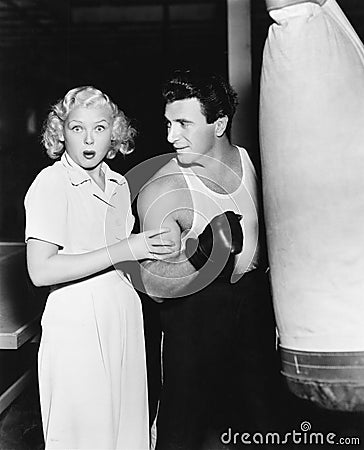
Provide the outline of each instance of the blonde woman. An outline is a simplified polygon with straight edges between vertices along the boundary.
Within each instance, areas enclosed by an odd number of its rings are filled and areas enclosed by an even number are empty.
[[[134,219],[131,212],[129,187],[125,178],[108,167],[104,160],[113,157],[118,153],[126,154],[132,151],[135,131],[122,111],[101,91],[90,86],[72,89],[51,110],[44,126],[43,143],[49,156],[58,161],[40,172],[29,189],[25,197],[27,258],[29,275],[36,286],[50,286],[50,292],[42,319],[42,336],[38,360],[41,409],[46,449],[113,449],[149,449],[149,435],[145,356],[142,315],[139,297],[123,270],[115,268],[114,263],[132,260],[163,258],[172,251],[171,241],[161,244],[161,235],[168,230],[162,229],[131,235]]]

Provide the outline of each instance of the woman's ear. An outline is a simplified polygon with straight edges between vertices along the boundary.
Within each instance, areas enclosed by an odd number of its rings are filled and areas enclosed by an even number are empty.
[[[221,137],[225,132],[227,127],[228,121],[228,117],[226,116],[222,116],[224,117],[218,118],[215,122],[215,132],[217,137]]]

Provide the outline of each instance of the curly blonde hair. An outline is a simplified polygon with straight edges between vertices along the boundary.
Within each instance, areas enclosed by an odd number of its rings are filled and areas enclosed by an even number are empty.
[[[65,97],[52,106],[47,118],[44,123],[42,135],[42,143],[46,149],[48,156],[53,159],[57,159],[64,153],[65,149],[64,143],[61,139],[63,135],[63,125],[69,114],[72,109],[78,106],[85,107],[98,107],[107,105],[111,110],[113,121],[113,137],[110,148],[106,157],[110,159],[114,158],[118,152],[125,154],[131,153],[134,149],[134,139],[136,135],[136,130],[131,126],[130,121],[120,109],[111,100],[108,96],[101,91],[91,86],[82,86],[70,90]]]

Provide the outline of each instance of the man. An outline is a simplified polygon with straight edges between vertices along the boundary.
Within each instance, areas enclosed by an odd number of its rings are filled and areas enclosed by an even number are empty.
[[[257,181],[254,168],[246,151],[230,143],[229,132],[237,104],[237,95],[223,79],[213,74],[201,74],[190,71],[177,71],[164,87],[165,113],[169,140],[177,155],[158,171],[139,193],[138,208],[141,226],[145,230],[161,226],[169,228],[171,233],[165,236],[176,243],[176,253],[168,261],[147,261],[143,263],[142,278],[147,293],[160,303],[160,314],[163,332],[163,385],[157,421],[157,450],[217,448],[222,444],[220,435],[230,427],[242,432],[249,426],[263,432],[258,422],[263,416],[265,389],[268,385],[263,381],[265,365],[272,366],[274,350],[274,325],[264,265],[260,265]]]

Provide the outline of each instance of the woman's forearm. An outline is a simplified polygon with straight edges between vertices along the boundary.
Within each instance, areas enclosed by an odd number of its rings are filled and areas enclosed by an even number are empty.
[[[116,263],[129,260],[134,259],[130,248],[126,239],[118,243],[110,246],[86,253],[80,254],[67,254],[51,253],[47,252],[47,248],[42,248],[38,241],[34,242],[30,241],[27,245],[27,253],[28,269],[31,280],[37,286],[47,286],[72,281],[86,277],[108,268]]]

